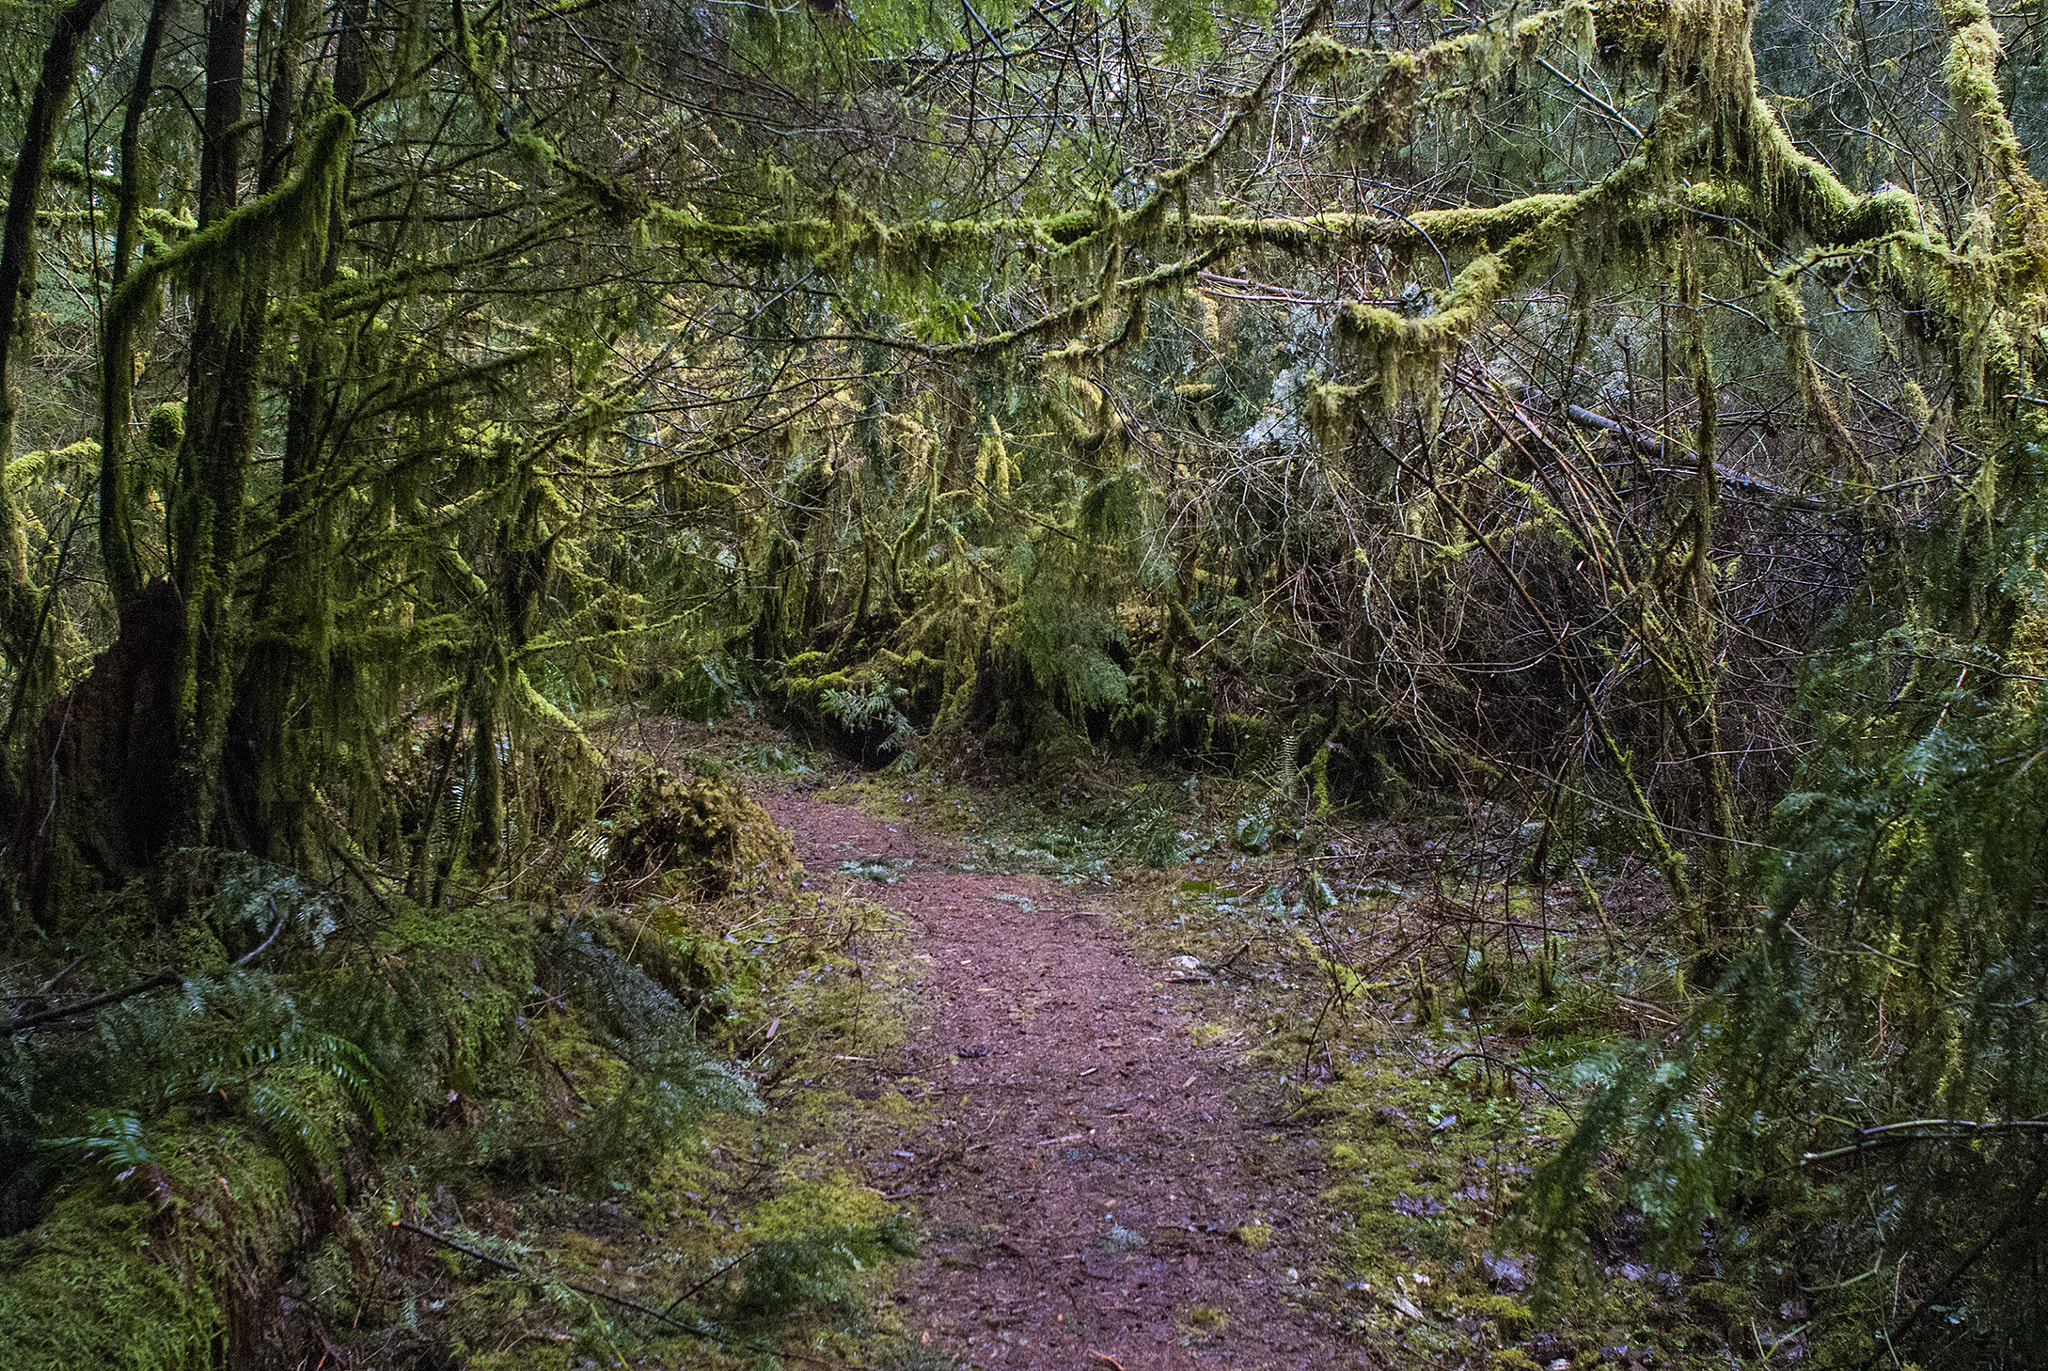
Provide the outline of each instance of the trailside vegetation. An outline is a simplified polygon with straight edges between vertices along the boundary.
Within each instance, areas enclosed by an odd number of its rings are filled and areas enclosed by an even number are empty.
[[[874,769],[1047,773],[1110,754],[1257,783],[1239,828],[1248,851],[1455,798],[1524,813],[1516,865],[1532,881],[1631,860],[1655,873],[1684,1021],[1613,1053],[1575,1131],[1523,1197],[1527,1231],[1559,1281],[1622,1219],[1768,1305],[1810,1299],[1826,1365],[2033,1366],[2044,1360],[2041,839],[2048,234],[2040,16],[1955,0],[1932,6],[1581,0],[1550,8],[1300,2],[659,4],[348,0],[36,0],[8,11],[0,117],[0,863],[5,875],[0,1081],[0,1361],[280,1365],[367,1318],[398,1362],[484,1355],[423,1332],[405,1283],[429,1260],[494,1271],[595,1339],[724,1346],[852,1306],[843,1279],[904,1245],[859,1204],[817,1231],[761,1228],[744,1275],[654,1309],[559,1281],[520,1234],[436,1229],[434,1187],[460,1162],[585,1197],[644,1181],[760,1100],[713,1008],[734,984],[777,976],[662,908],[776,907],[833,956],[767,817],[712,767],[673,776],[622,744],[621,719],[763,711]],[[1145,841],[1154,866],[1179,855],[1168,825]]]

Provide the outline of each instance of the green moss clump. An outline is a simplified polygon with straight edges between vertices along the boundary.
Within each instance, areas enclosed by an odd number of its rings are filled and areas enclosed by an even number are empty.
[[[766,878],[788,878],[797,867],[793,845],[759,803],[732,785],[700,777],[686,782],[660,768],[637,783],[626,814],[619,819],[608,857],[608,880],[621,885],[653,884],[667,890],[685,886],[702,897],[721,898],[746,884]]]
[[[62,1371],[90,1367],[121,1368],[125,1371],[178,1371],[212,1367],[214,1342],[222,1330],[222,1315],[208,1280],[185,1280],[153,1255],[146,1205],[116,1201],[104,1183],[89,1182],[58,1201],[38,1227],[0,1243],[0,1365],[12,1371]]]

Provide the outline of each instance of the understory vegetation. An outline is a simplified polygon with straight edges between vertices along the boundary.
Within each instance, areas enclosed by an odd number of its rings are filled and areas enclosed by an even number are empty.
[[[893,917],[868,905],[796,891],[786,841],[743,793],[710,780],[685,788],[646,765],[618,779],[593,851],[567,850],[556,897],[420,904],[394,892],[354,898],[248,856],[182,850],[165,870],[184,898],[174,920],[159,920],[164,891],[132,888],[100,905],[101,917],[128,920],[101,959],[66,975],[118,980],[112,958],[179,968],[115,991],[87,1024],[59,1010],[17,1027],[10,1044],[4,1117],[10,1235],[0,1247],[0,1345],[9,1366],[308,1365],[556,1365],[570,1346],[606,1359],[744,1366],[793,1337],[862,1322],[864,1272],[913,1249],[905,1213],[857,1181],[849,1156],[911,1120],[852,1099],[834,1056],[888,1048],[907,1022],[900,986],[859,964],[896,937]]]
[[[1712,1356],[1832,1367],[2048,1364],[2048,766],[2048,191],[2048,68],[2038,5],[1578,0],[1551,7],[1305,0],[776,3],[19,0],[0,33],[0,992],[0,1364],[483,1366],[855,1354],[875,1268],[914,1249],[914,1219],[831,1159],[908,1102],[847,1101],[829,1064],[908,1023],[882,911],[804,885],[791,848],[741,781],[803,767],[797,740],[902,784],[1015,786],[966,824],[993,867],[1145,883],[1200,914],[1206,976],[1241,942],[1325,997],[1274,1002],[1318,1133],[1368,1173],[1425,1132],[1419,1088],[1368,1065],[1392,1023],[1479,1035],[1422,1070],[1530,1139],[1498,1175],[1439,1159],[1434,1181],[1486,1189],[1488,1245],[1449,1241],[1421,1181],[1411,1222],[1357,1234],[1361,1268],[1400,1251],[1476,1298],[1575,1299],[1612,1269],[1666,1274],[1713,1316]],[[682,748],[683,722],[772,720],[741,748]],[[1519,1366],[1530,1341],[1410,1348],[1408,1355]],[[1407,834],[1430,846],[1376,872],[1368,848]]]

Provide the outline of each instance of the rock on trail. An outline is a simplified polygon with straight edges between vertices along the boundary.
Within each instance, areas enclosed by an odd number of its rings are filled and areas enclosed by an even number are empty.
[[[907,1044],[905,1065],[934,1089],[931,1133],[903,1142],[902,1183],[919,1202],[932,1238],[897,1294],[905,1321],[926,1349],[961,1366],[1141,1371],[1187,1367],[1296,1368],[1371,1365],[1362,1345],[1302,1306],[1286,1253],[1250,1250],[1235,1234],[1255,1218],[1253,1158],[1261,1137],[1231,1103],[1227,1074],[1217,1055],[1196,1048],[1183,997],[1137,960],[1109,913],[1075,892],[1041,878],[947,871],[948,845],[849,808],[784,795],[763,802],[794,838],[813,880],[837,879],[842,863],[910,860],[889,884],[860,881],[861,896],[914,917],[912,953],[929,1026]]]

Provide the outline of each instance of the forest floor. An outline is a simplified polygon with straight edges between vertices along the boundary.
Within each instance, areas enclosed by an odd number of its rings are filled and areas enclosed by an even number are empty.
[[[1529,880],[1524,817],[1476,799],[1374,823],[1324,816],[1268,778],[1156,775],[1083,763],[1027,785],[998,782],[968,758],[911,773],[863,771],[757,724],[647,721],[615,740],[621,758],[738,781],[795,840],[803,888],[695,916],[753,981],[722,1030],[768,1108],[713,1125],[706,1151],[635,1198],[641,1222],[606,1250],[623,1268],[690,1290],[762,1238],[840,1218],[902,1225],[918,1249],[861,1277],[864,1309],[784,1325],[789,1355],[884,1371],[1368,1367],[1538,1371],[1758,1366],[1799,1359],[1801,1308],[1766,1327],[1713,1269],[1659,1270],[1625,1206],[1607,1212],[1579,1261],[1539,1307],[1533,1234],[1515,1225],[1515,1200],[1564,1139],[1619,1052],[1673,1029],[1687,1010],[1681,962],[1664,944],[1656,882],[1637,859],[1585,853],[1548,879]]]
[[[1750,1290],[1709,1257],[1661,1270],[1605,1156],[1593,1158],[1584,1243],[1538,1300],[1535,1237],[1515,1207],[1619,1062],[1695,1012],[1652,875],[1628,852],[1589,847],[1533,866],[1528,816],[1478,795],[1411,801],[1403,814],[1370,821],[1319,805],[1293,765],[1242,765],[1236,774],[1147,772],[1082,755],[1020,781],[967,753],[871,772],[746,718],[708,725],[633,715],[604,734],[615,798],[566,867],[570,898],[543,906],[455,906],[390,922],[387,961],[416,985],[443,976],[505,1040],[450,1080],[445,1101],[355,1178],[350,1211],[297,1262],[283,1302],[338,1366],[590,1371],[603,1366],[735,1371],[813,1364],[873,1371],[1248,1371],[1356,1366],[1414,1371],[1715,1371],[1817,1361],[1797,1287]],[[141,1365],[148,1357],[113,1352],[191,1305],[133,1239],[172,1210],[95,1167],[36,1228],[0,1244],[0,1294],[40,1313],[34,1346],[103,1348],[33,1365]],[[155,1153],[202,1177],[256,1175],[259,1136],[169,1123]],[[690,1075],[635,1060],[639,1020],[687,1011],[703,1053]],[[701,883],[686,820],[733,843],[709,849],[732,882]],[[259,1215],[293,1191],[250,1185],[227,1202]],[[568,949],[611,975],[599,992],[570,978]]]
[[[866,1066],[871,1090],[896,1089],[903,1080],[932,1105],[929,1125],[881,1160],[881,1173],[901,1182],[891,1197],[917,1197],[931,1239],[895,1295],[918,1345],[975,1365],[1024,1368],[1317,1367],[1371,1364],[1361,1340],[1302,1302],[1302,1268],[1320,1265],[1322,1252],[1291,1224],[1254,1249],[1241,1237],[1266,1211],[1299,1215],[1314,1207],[1314,1166],[1297,1125],[1263,1136],[1224,1046],[1202,1046],[1204,1022],[1188,1003],[1190,988],[1211,978],[1157,965],[1134,946],[1105,900],[1038,876],[961,870],[962,844],[909,823],[888,824],[857,809],[786,794],[763,797],[774,818],[794,834],[804,866],[914,920],[910,949],[924,1018],[895,1059]]]

